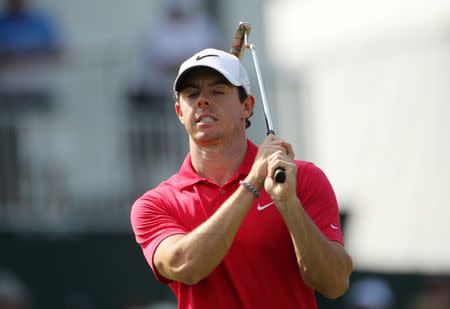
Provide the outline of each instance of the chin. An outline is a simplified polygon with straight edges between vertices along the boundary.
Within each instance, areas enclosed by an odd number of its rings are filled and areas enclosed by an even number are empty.
[[[222,138],[223,137],[222,134],[218,134],[216,133],[214,134],[198,133],[192,138],[194,140],[196,144],[202,145],[206,145],[217,144]]]

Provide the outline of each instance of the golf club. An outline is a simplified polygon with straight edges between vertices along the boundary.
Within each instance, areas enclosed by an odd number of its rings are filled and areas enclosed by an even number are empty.
[[[248,36],[250,32],[251,28],[250,24],[244,22],[240,22],[234,39],[231,48],[230,53],[234,55],[241,60],[243,56],[246,47],[251,50],[253,60],[256,72],[261,95],[267,130],[267,135],[271,134],[275,135],[266,96],[265,90],[262,79],[258,60],[254,44],[248,43]],[[274,178],[277,183],[284,183],[285,179],[285,172],[283,168],[277,168],[274,174]]]

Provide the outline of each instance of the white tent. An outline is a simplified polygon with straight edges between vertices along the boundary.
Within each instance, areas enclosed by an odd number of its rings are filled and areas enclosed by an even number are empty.
[[[298,157],[314,161],[324,170],[332,182],[343,210],[350,212],[346,236],[346,243],[358,269],[384,271],[450,272],[450,132],[450,31],[450,2],[442,0],[428,0],[362,1],[354,0],[332,1],[284,1],[269,1],[266,8],[268,57],[272,65],[281,71],[278,87],[277,110],[280,135],[295,143]]]

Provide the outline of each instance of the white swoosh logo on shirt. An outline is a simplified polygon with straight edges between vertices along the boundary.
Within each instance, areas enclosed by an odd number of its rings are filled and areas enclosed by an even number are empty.
[[[339,228],[335,226],[336,225],[330,224],[331,228],[336,230]]]
[[[265,205],[262,205],[258,204],[257,209],[258,210],[260,211],[263,210],[268,207],[272,205],[273,204],[275,203],[273,202],[269,203]]]

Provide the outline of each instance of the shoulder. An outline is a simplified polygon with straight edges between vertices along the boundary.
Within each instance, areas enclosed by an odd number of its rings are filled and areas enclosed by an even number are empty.
[[[328,178],[322,169],[312,162],[296,160],[295,162],[298,168],[297,178],[298,186],[298,193],[304,196],[314,195],[319,193],[325,194],[331,196],[335,196],[330,182]]]
[[[308,176],[309,177],[317,177],[318,174],[323,174],[323,171],[316,165],[312,162],[300,160],[295,160],[295,164],[297,165],[299,175],[303,176],[304,177]]]
[[[136,217],[140,217],[144,214],[150,212],[160,209],[170,207],[170,197],[175,195],[178,174],[173,175],[173,176],[159,184],[156,188],[151,189],[146,192],[135,201],[132,206],[131,215],[132,219],[136,219]]]
[[[158,186],[147,191],[141,196],[136,200],[133,206],[138,205],[147,204],[153,202],[160,201],[164,201],[167,195],[173,194],[177,187],[178,173],[168,179],[160,183]]]
[[[185,231],[179,221],[179,216],[177,212],[177,196],[176,186],[173,185],[173,178],[163,182],[157,187],[146,192],[135,201],[132,206],[130,216],[131,226],[136,238],[137,242],[142,244],[150,241],[157,240],[166,235],[174,232],[179,233],[184,233]]]

